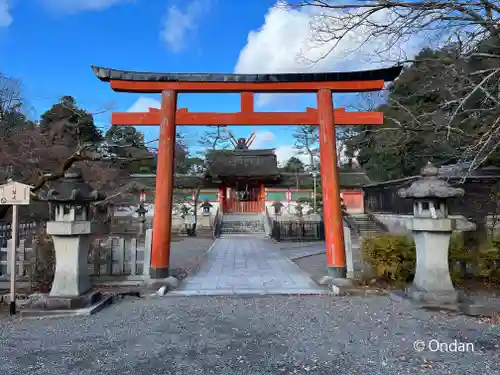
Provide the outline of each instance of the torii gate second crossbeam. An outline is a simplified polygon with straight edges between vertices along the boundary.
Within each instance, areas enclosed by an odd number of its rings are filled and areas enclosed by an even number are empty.
[[[342,109],[333,109],[332,92],[364,92],[381,90],[386,82],[392,81],[401,73],[401,67],[355,72],[257,75],[251,74],[194,74],[148,73],[117,70],[93,66],[94,74],[102,81],[109,82],[112,89],[119,92],[148,93],[162,93],[161,109],[152,109],[144,113],[112,113],[112,125],[160,125],[160,131],[157,161],[156,190],[153,229],[153,244],[150,275],[154,280],[169,277],[170,246],[171,236],[175,138],[177,125],[308,125],[319,125],[320,164],[323,198],[326,252],[326,261],[330,276],[337,278],[346,278],[346,266],[337,159],[335,125],[379,125],[383,123],[382,112],[347,112]],[[177,109],[177,93],[233,93],[241,94],[241,111],[237,113],[193,113],[185,109]],[[305,112],[254,112],[254,93],[300,93],[313,92],[317,94],[317,108],[307,108]]]

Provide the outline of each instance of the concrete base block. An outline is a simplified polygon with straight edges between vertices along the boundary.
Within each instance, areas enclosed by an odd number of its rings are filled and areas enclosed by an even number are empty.
[[[71,298],[51,297],[47,296],[40,299],[27,308],[20,310],[20,316],[24,318],[38,318],[55,317],[78,316],[85,316],[92,315],[100,311],[113,302],[113,297],[109,295],[103,295],[99,292],[90,292],[80,298]]]
[[[405,290],[408,297],[418,302],[426,303],[439,304],[444,304],[442,305],[451,304],[455,304],[459,302],[459,294],[456,290],[436,291],[432,291],[424,290],[420,289],[414,285],[409,285]]]
[[[148,287],[150,287],[159,291],[160,289],[164,288],[164,291],[162,295],[171,290],[177,289],[180,283],[180,281],[176,278],[172,276],[170,276],[164,279],[152,279],[148,281]]]
[[[328,287],[334,295],[338,296],[343,295],[350,294],[354,289],[353,283],[351,279],[341,278],[337,278],[330,276],[324,276],[318,281],[319,285],[324,285]]]
[[[500,314],[500,306],[496,305],[482,304],[471,301],[469,302],[459,303],[459,308],[462,313],[466,315],[478,317],[494,317]]]
[[[438,311],[459,312],[459,304],[455,302],[456,303],[450,303],[448,302],[442,303],[435,301],[426,301],[415,299],[408,295],[406,290],[399,290],[391,293],[390,297],[393,301],[400,302],[407,301],[415,305],[420,308],[432,311]]]
[[[32,308],[48,310],[68,310],[86,308],[96,303],[101,300],[102,296],[99,291],[91,291],[77,297],[56,297],[50,296],[43,297],[36,301],[31,305]]]
[[[479,303],[475,301],[473,297],[468,297],[457,292],[457,299],[455,300],[452,298],[441,295],[437,299],[433,298],[425,300],[412,298],[416,295],[409,296],[406,290],[402,290],[391,293],[390,297],[392,300],[400,302],[406,300],[411,301],[423,309],[435,311],[448,311],[476,317],[494,317],[500,314],[500,303]]]

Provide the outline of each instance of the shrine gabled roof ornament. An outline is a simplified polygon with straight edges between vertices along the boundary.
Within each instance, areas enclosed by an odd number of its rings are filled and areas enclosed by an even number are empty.
[[[227,130],[228,133],[230,137],[230,140],[233,145],[235,150],[248,150],[253,142],[255,141],[257,131],[255,129],[252,133],[248,138],[240,138],[236,139],[232,133],[231,131]]]

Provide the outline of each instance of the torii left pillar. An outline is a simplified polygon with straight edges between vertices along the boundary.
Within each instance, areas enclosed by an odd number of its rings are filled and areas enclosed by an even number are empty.
[[[322,187],[325,230],[326,258],[328,271],[329,275],[336,279],[344,279],[346,276],[346,263],[342,216],[340,196],[340,185],[337,161],[336,139],[332,91],[328,89],[320,89],[317,94],[319,131],[320,157],[320,166]]]
[[[173,191],[174,183],[176,127],[177,93],[175,90],[162,91],[160,132],[158,144],[156,184],[153,227],[152,250],[150,276],[153,279],[163,279],[169,277],[170,246],[172,225]]]

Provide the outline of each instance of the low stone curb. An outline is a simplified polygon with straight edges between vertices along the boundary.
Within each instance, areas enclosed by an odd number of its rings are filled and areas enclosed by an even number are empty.
[[[316,250],[318,251],[313,251],[303,254],[298,254],[289,256],[287,257],[293,261],[317,255],[321,255],[326,253],[325,252],[324,250]]]
[[[332,294],[336,296],[369,296],[378,295],[385,296],[391,293],[387,290],[368,288],[355,285],[351,279],[336,279],[330,276],[323,276],[318,282],[319,285],[327,286],[328,290],[330,290]]]
[[[93,315],[99,312],[114,302],[114,295],[103,295],[102,300],[95,304],[91,306],[86,308],[66,310],[31,310],[28,308],[19,310],[19,314],[22,319],[37,319],[56,318],[60,318],[74,316],[88,316]]]
[[[407,296],[405,292],[400,290],[390,293],[390,298],[394,301],[400,302],[407,301],[420,308],[427,310],[448,312],[452,312],[473,317],[495,317],[500,315],[500,305],[479,303],[468,297],[462,297],[462,300],[453,304],[448,304],[428,303],[416,301]]]

